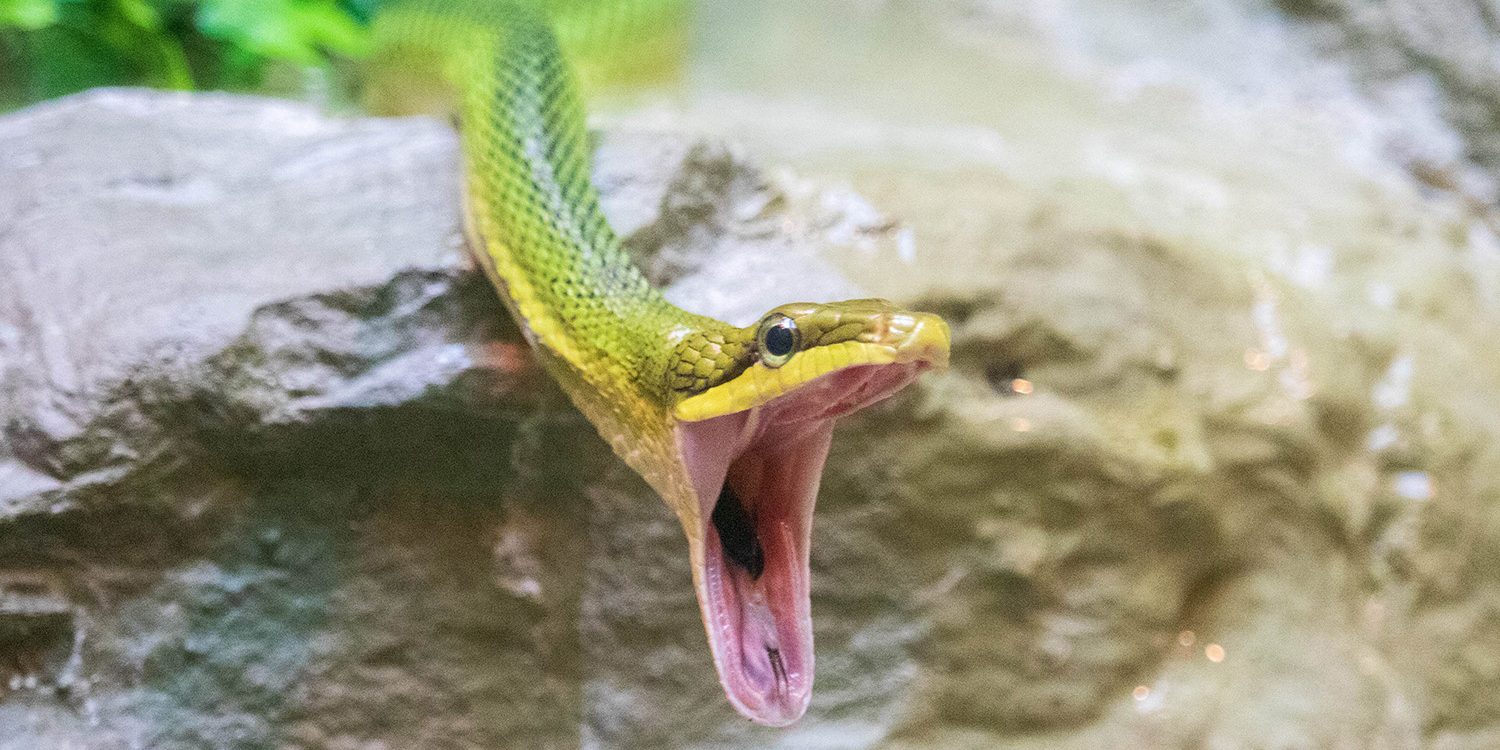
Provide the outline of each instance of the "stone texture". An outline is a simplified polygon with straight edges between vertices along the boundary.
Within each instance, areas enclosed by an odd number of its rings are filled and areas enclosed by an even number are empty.
[[[491,293],[458,252],[452,135],[429,120],[331,120],[292,104],[240,98],[103,91],[0,118],[0,672],[0,747],[295,747],[1486,748],[1500,740],[1500,453],[1500,362],[1492,346],[1500,278],[1480,140],[1494,133],[1350,68],[1366,49],[1327,35],[1346,4],[1206,2],[1172,9],[1129,3],[735,4],[718,25],[779,44],[767,80],[786,81],[785,59],[798,61],[797,91],[862,92],[841,72],[882,63],[849,39],[877,39],[899,62],[868,83],[879,113],[762,95],[711,96],[679,112],[608,116],[595,170],[609,213],[649,272],[684,306],[742,321],[785,299],[875,291],[943,312],[955,326],[954,368],[840,428],[820,501],[812,555],[820,681],[807,720],[784,732],[746,725],[725,706],[706,654],[676,520],[607,450],[531,363]],[[804,177],[756,167],[733,148],[684,140],[679,128],[735,133],[763,158],[791,160]],[[1467,176],[1443,185],[1422,169],[1409,144]],[[818,15],[803,39],[777,12]],[[910,122],[946,110],[959,124]]]
[[[333,120],[296,104],[236,97],[101,90],[0,119],[0,280],[0,405],[0,726],[0,746],[174,747],[573,746],[594,733],[664,731],[648,716],[608,717],[614,682],[633,704],[657,698],[664,710],[694,709],[710,726],[730,721],[706,655],[676,522],[635,476],[620,466],[533,363],[491,290],[460,253],[455,138],[431,120]],[[782,224],[788,213],[767,181],[729,148],[646,133],[607,137],[596,172],[612,216],[648,260],[700,236],[737,251],[748,291],[846,297],[852,287],[806,250]],[[667,282],[706,265],[681,253],[656,273]],[[744,318],[742,296],[725,292],[700,306]]]
[[[811,183],[845,184],[902,221],[893,242],[830,248],[829,256],[865,289],[942,309],[957,325],[953,373],[839,435],[833,471],[820,509],[818,550],[855,550],[894,614],[911,629],[896,645],[912,680],[887,692],[889,708],[860,724],[862,743],[892,747],[1491,747],[1496,741],[1491,674],[1495,480],[1499,362],[1486,342],[1496,323],[1500,270],[1490,164],[1481,149],[1496,129],[1457,105],[1489,95],[1432,70],[1458,66],[1467,80],[1485,80],[1489,11],[1467,2],[1319,3],[1349,10],[1313,16],[1254,1],[1157,2],[975,2],[719,5],[706,26],[730,51],[697,73],[706,92],[679,117],[689,128],[733,135],[764,159],[790,161]],[[860,589],[829,563],[816,569],[833,595]],[[1379,42],[1348,27],[1364,23],[1401,30]],[[1420,31],[1427,51],[1410,55],[1395,38]],[[894,441],[902,451],[866,459]]]

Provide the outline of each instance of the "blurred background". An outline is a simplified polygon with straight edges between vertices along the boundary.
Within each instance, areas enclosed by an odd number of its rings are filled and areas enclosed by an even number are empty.
[[[227,0],[217,2],[134,0],[6,0],[0,7],[0,105],[7,109],[100,86],[138,85],[181,90],[240,90],[305,95],[316,69],[365,50],[368,42],[367,24],[376,3],[281,0],[262,2]]]
[[[326,0],[0,0],[0,109],[0,200],[0,747],[1488,748],[1500,746],[1500,252],[1495,177],[1500,166],[1500,8],[1488,0],[852,0],[694,3],[675,75],[592,97],[596,175],[611,220],[647,271],[682,306],[742,323],[780,301],[869,293],[943,313],[954,327],[953,368],[840,425],[819,501],[812,556],[819,680],[808,717],[787,731],[752,727],[729,709],[712,674],[676,521],[536,369],[488,287],[461,256],[454,135],[443,119],[363,117],[370,3]]]

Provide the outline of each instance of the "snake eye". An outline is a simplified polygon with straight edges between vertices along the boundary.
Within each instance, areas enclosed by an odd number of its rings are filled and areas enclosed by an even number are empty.
[[[767,317],[761,325],[757,335],[758,351],[761,362],[768,367],[774,368],[782,366],[789,361],[800,345],[801,336],[795,322],[791,318],[778,314]]]

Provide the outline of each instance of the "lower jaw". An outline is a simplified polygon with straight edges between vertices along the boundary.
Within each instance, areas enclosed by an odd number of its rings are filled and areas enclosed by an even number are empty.
[[[706,524],[702,597],[715,661],[726,695],[741,713],[761,723],[779,727],[799,719],[805,711],[812,692],[814,665],[808,560],[812,511],[833,428],[832,420],[779,446],[767,456],[750,450],[730,467],[727,480],[732,488],[749,488],[745,495],[757,498],[750,508],[765,565],[758,576],[726,555],[719,534],[712,523]]]
[[[813,677],[813,647],[809,609],[805,589],[797,601],[789,601],[764,583],[765,575],[753,583],[743,571],[721,560],[708,563],[705,572],[710,627],[716,632],[711,644],[725,694],[739,712],[759,723],[774,726],[788,725],[802,716],[810,700]]]
[[[810,699],[815,668],[809,597],[809,549],[812,514],[836,419],[891,394],[917,376],[923,365],[898,365],[842,370],[802,390],[754,410],[687,424],[682,443],[698,491],[703,528],[698,595],[718,675],[729,700],[742,715],[762,724],[782,727],[802,717]],[[710,517],[725,482],[745,501],[764,554],[764,567],[758,577],[727,555]]]

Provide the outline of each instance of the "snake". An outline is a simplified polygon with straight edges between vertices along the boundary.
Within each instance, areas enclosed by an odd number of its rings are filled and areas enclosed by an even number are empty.
[[[780,303],[749,326],[734,325],[678,307],[647,279],[609,224],[591,176],[591,146],[580,81],[556,26],[559,6],[580,0],[406,0],[382,9],[375,22],[376,46],[399,67],[427,70],[451,99],[460,134],[465,232],[470,253],[489,278],[541,364],[624,463],[641,476],[676,515],[684,532],[695,591],[712,659],[726,698],[739,713],[757,723],[783,727],[803,717],[812,695],[814,656],[809,565],[813,509],[837,420],[896,393],[924,372],[948,366],[950,331],[943,318],[878,299]],[[646,37],[655,22],[649,14],[606,0],[598,18],[616,38]]]

